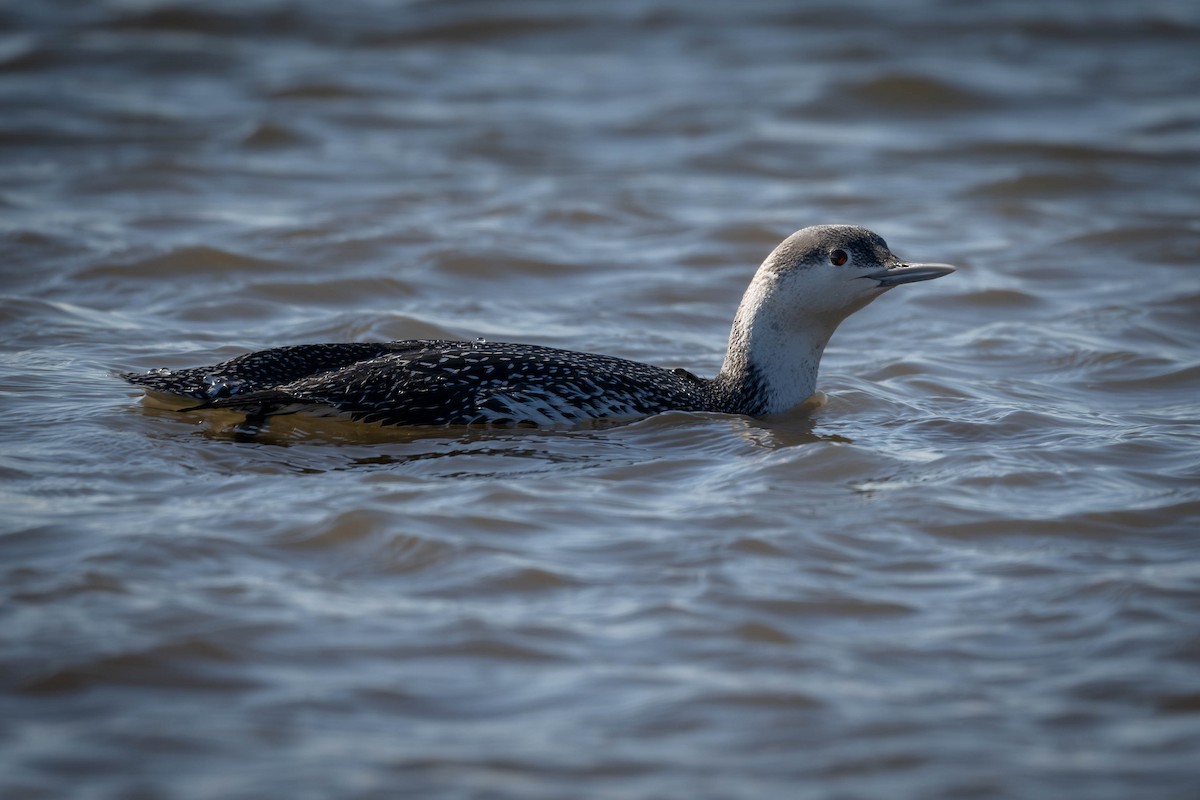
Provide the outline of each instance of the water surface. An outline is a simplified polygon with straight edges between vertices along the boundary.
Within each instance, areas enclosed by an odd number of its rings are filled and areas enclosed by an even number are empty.
[[[0,437],[0,796],[27,798],[1195,797],[1200,743],[1200,271],[1200,14],[1190,2],[813,3],[203,2],[12,3],[0,9]],[[476,336],[595,351],[713,374],[733,312],[755,266],[791,230],[818,222],[857,222],[880,232],[903,258],[958,263],[955,276],[898,289],[846,322],[826,352],[819,409],[767,419],[680,414],[582,431],[359,431],[281,423],[257,440],[234,435],[229,417],[182,415],[145,406],[111,371],[204,365],[256,348],[304,342]]]

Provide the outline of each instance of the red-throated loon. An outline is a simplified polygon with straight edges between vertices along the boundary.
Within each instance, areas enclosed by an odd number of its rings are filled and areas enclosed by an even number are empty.
[[[438,340],[296,345],[250,353],[210,367],[121,375],[124,379],[154,394],[196,400],[180,411],[215,408],[247,413],[247,423],[260,424],[270,416],[300,412],[387,425],[513,425],[562,426],[600,419],[630,419],[672,410],[719,412],[757,416],[782,412],[801,404],[814,393],[820,358],[838,323],[896,285],[941,277],[955,270],[946,264],[906,264],[898,259],[879,235],[856,225],[821,225],[800,229],[777,246],[758,269],[736,313],[723,366],[713,379],[614,357],[522,344]]]

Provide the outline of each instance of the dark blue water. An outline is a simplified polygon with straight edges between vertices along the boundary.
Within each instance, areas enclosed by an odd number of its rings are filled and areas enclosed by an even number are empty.
[[[1200,432],[1200,12],[1192,2],[915,3],[175,2],[111,0],[0,5],[0,796],[18,798],[328,798],[1194,797],[1200,780]],[[880,232],[902,258],[959,264],[954,276],[894,291],[841,326],[824,358],[819,409],[767,419],[677,414],[590,431],[367,431],[282,420],[259,438],[237,437],[232,416],[181,415],[146,405],[110,371],[205,365],[257,348],[304,342],[477,336],[594,351],[712,374],[720,364],[732,314],[758,262],[790,231],[819,222],[857,222]]]

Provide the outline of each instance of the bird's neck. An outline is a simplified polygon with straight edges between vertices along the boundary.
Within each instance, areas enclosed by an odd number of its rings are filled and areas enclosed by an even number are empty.
[[[798,323],[794,305],[781,303],[774,277],[760,275],[752,282],[739,307],[731,330],[727,355],[715,382],[719,390],[733,406],[732,411],[754,415],[765,415],[783,412],[805,402],[815,391],[820,359],[838,322],[809,317]]]

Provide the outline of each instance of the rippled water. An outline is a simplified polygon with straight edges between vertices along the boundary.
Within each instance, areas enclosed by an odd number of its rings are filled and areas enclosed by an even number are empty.
[[[806,3],[294,2],[114,0],[7,4],[0,8],[0,265],[4,412],[0,469],[0,796],[19,798],[1193,797],[1200,782],[1200,271],[1200,13],[1193,2]],[[763,255],[796,227],[838,220],[877,229],[902,257],[960,264],[954,277],[898,289],[845,323],[824,358],[821,408],[766,420],[674,413],[623,426],[574,432],[425,430],[379,433],[280,422],[256,441],[234,436],[228,417],[183,416],[145,406],[110,371],[203,365],[255,348],[312,341],[481,336],[595,351],[713,374],[740,294]]]

